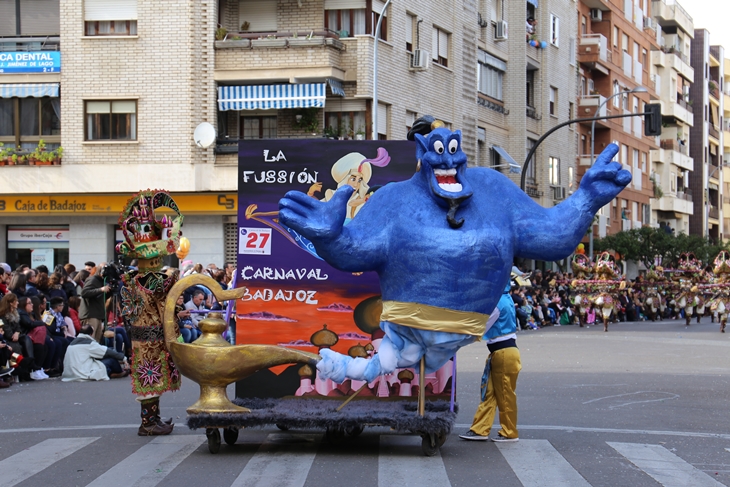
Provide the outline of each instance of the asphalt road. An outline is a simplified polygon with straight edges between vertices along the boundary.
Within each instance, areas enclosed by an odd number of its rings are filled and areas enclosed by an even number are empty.
[[[520,442],[511,444],[462,441],[457,434],[468,429],[478,401],[478,388],[487,351],[482,343],[462,349],[458,357],[458,398],[461,408],[455,430],[436,457],[423,457],[419,437],[397,435],[387,429],[367,429],[359,438],[348,438],[338,446],[326,443],[321,431],[281,432],[274,428],[242,431],[235,446],[223,445],[218,455],[209,454],[203,433],[184,427],[185,409],[197,399],[198,386],[185,379],[182,391],[162,397],[162,415],[173,415],[178,423],[172,436],[153,439],[136,437],[139,410],[126,379],[97,383],[61,383],[58,379],[14,385],[0,392],[0,487],[11,486],[246,486],[439,486],[662,486],[669,487],[730,485],[730,419],[727,408],[730,391],[730,333],[720,334],[718,325],[705,320],[686,328],[680,321],[613,324],[607,334],[599,327],[562,326],[518,334],[523,366],[518,382]]]

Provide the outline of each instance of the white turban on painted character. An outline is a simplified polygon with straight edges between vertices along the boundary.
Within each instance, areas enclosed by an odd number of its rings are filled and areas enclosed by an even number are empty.
[[[332,165],[331,173],[333,178],[337,183],[337,188],[347,185],[351,186],[354,190],[350,198],[350,202],[364,198],[367,194],[369,190],[369,182],[372,176],[372,164],[380,167],[384,167],[388,165],[390,161],[390,157],[384,148],[377,148],[377,157],[374,159],[368,159],[362,154],[355,152],[350,153],[342,157]],[[353,218],[361,208],[362,203],[353,206],[351,213],[348,213],[348,217]],[[336,190],[327,190],[322,201],[329,201],[334,194]]]

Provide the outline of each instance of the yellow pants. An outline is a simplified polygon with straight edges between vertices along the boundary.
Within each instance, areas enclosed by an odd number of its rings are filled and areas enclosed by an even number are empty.
[[[495,351],[490,356],[491,364],[485,400],[481,402],[476,412],[471,429],[475,433],[482,436],[488,436],[494,421],[495,413],[498,407],[501,427],[499,434],[507,438],[518,438],[517,423],[517,400],[515,391],[517,379],[521,368],[520,352],[515,346]]]

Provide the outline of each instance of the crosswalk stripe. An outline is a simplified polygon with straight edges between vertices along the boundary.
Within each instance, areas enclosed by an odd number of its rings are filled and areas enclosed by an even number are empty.
[[[547,440],[523,440],[513,443],[497,443],[498,448],[524,487],[560,486],[565,487],[590,487],[590,485]]]
[[[664,487],[683,487],[687,486],[700,487],[719,487],[723,485],[708,475],[689,464],[660,445],[608,442],[606,443]]]
[[[0,487],[11,487],[38,473],[80,449],[99,439],[99,437],[88,437],[84,438],[69,438],[47,439],[0,462]]]
[[[106,487],[116,485],[123,485],[131,487],[154,487],[205,441],[199,436],[183,435],[179,436],[159,436],[140,448],[90,483],[87,487]]]
[[[321,440],[321,435],[277,433],[270,434],[230,487],[302,487],[305,483],[314,460]]]
[[[378,461],[378,487],[407,487],[411,486],[418,487],[447,487],[451,486],[443,461],[439,453],[432,457],[425,457],[421,450],[421,438],[412,436],[390,435],[380,435],[380,449]]]

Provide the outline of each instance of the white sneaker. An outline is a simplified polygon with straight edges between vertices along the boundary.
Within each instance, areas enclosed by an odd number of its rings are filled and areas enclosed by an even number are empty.
[[[47,378],[42,375],[40,375],[44,372],[42,370],[38,370],[36,371],[32,371],[30,374],[30,378],[33,380],[43,380]]]
[[[48,379],[51,377],[47,375],[43,369],[39,369],[38,371],[40,375],[43,379]]]

